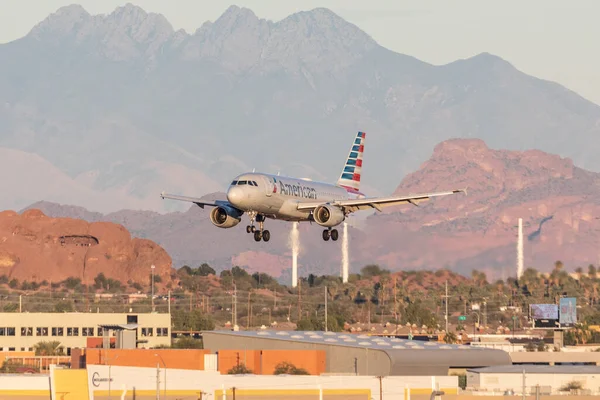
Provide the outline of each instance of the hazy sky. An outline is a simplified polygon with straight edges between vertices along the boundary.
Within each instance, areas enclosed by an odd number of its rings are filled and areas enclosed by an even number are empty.
[[[558,82],[600,105],[600,53],[598,43],[600,36],[600,0],[454,0],[450,1],[442,0],[373,0],[369,1],[347,0],[304,0],[300,1],[282,0],[137,0],[130,2],[150,11],[164,14],[175,28],[193,32],[206,20],[215,20],[232,4],[250,8],[261,18],[279,20],[294,12],[319,7],[326,7],[363,29],[382,45],[397,52],[405,53],[434,64],[443,64],[483,52],[495,54],[509,61],[519,69],[534,76]],[[62,6],[79,2],[90,14],[109,13],[128,1],[108,0],[0,0],[0,43],[11,41],[25,35],[35,24]]]

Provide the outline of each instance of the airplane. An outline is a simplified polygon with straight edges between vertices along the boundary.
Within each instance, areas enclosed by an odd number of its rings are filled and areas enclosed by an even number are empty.
[[[337,241],[339,237],[338,230],[334,228],[343,223],[348,215],[359,210],[374,209],[380,212],[385,207],[408,203],[416,205],[431,198],[464,192],[466,195],[466,189],[460,189],[443,192],[403,196],[380,197],[366,197],[360,190],[361,176],[365,138],[365,132],[358,132],[352,145],[344,167],[336,184],[316,182],[306,178],[295,178],[263,173],[244,173],[234,178],[227,190],[227,200],[218,200],[211,202],[198,198],[171,194],[161,193],[162,199],[170,199],[194,203],[203,209],[207,206],[214,207],[210,213],[210,221],[219,228],[231,228],[239,224],[243,215],[248,214],[251,223],[246,227],[246,233],[252,233],[256,242],[270,240],[270,231],[263,228],[266,219],[280,220],[292,222],[314,222],[323,227],[322,237],[324,241],[332,240]],[[255,221],[260,225],[256,230]]]

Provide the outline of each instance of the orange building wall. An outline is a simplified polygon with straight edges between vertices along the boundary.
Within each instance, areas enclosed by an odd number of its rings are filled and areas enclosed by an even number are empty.
[[[227,374],[229,370],[238,364],[238,356],[239,358],[239,363],[247,366],[253,373],[263,375],[272,375],[277,365],[282,362],[289,362],[298,368],[302,368],[308,371],[312,375],[319,375],[325,372],[326,362],[326,353],[322,350],[220,350],[218,353],[218,369],[221,374]]]
[[[200,370],[204,370],[204,354],[211,354],[209,350],[195,349],[95,349],[88,349],[85,350],[86,360],[86,364],[100,364],[120,366],[155,367],[159,364],[161,368],[165,367],[169,369],[177,369]],[[155,354],[161,355],[159,358]],[[160,358],[164,361],[164,365]]]
[[[103,345],[103,338],[101,337],[88,337],[87,339],[87,343],[86,348],[101,348]],[[111,336],[110,341],[111,345],[116,343],[116,338],[112,337]]]
[[[4,363],[6,359],[6,357],[34,357],[35,353],[32,351],[23,351],[15,352],[17,351],[12,351],[10,352],[0,352],[0,365],[1,367]]]

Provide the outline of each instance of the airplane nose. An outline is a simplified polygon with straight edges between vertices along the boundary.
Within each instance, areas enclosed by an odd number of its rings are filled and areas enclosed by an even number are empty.
[[[235,205],[235,204],[240,202],[242,198],[242,192],[241,188],[236,187],[232,187],[228,190],[227,194],[227,198],[230,203]]]

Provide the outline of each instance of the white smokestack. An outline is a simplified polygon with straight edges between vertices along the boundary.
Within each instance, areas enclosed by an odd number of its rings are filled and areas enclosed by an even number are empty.
[[[343,283],[347,283],[348,281],[349,270],[348,241],[348,235],[347,222],[344,222],[343,236],[342,245],[342,279]]]
[[[523,233],[522,218],[518,218],[518,232],[517,255],[517,280],[520,280],[523,273]]]
[[[292,268],[292,287],[297,287],[298,281],[298,277],[297,260],[300,247],[299,239],[298,222],[293,222],[291,233],[290,231],[289,243],[288,243],[292,250],[293,261]]]

